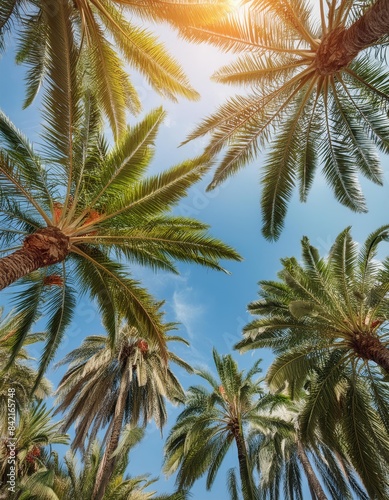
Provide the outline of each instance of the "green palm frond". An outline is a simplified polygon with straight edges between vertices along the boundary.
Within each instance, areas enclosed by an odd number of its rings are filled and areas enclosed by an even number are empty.
[[[78,50],[74,43],[74,36],[71,21],[71,11],[68,2],[58,2],[58,15],[52,16],[52,3],[44,1],[42,5],[43,9],[42,14],[45,18],[48,32],[48,42],[52,48],[48,66],[49,90],[44,97],[45,138],[47,142],[48,153],[50,158],[54,157],[68,170],[70,179],[72,175],[73,144],[72,138],[81,115],[80,102],[81,97],[79,83],[77,79],[77,66]]]
[[[279,355],[271,365],[266,375],[266,379],[270,389],[274,391],[288,384],[288,389],[292,396],[297,391],[301,391],[305,384],[308,377],[312,371],[323,360],[323,353],[314,349],[308,350],[307,347],[298,349]]]
[[[178,63],[169,55],[162,43],[159,42],[157,38],[148,31],[140,28],[125,19],[121,13],[112,4],[112,2],[101,2],[100,5],[104,5],[104,13],[108,14],[101,17],[106,27],[112,34],[125,59],[133,66],[145,76],[148,81],[158,93],[175,101],[178,94],[189,99],[195,100],[199,98],[199,94],[192,88],[187,78],[184,74]]]
[[[76,305],[75,292],[74,288],[70,284],[64,268],[63,271],[63,286],[54,286],[55,291],[49,290],[49,304],[43,309],[43,313],[48,319],[45,334],[47,338],[44,349],[40,360],[39,373],[34,385],[35,388],[48,367],[50,362],[53,360],[55,353],[61,342],[67,327],[69,326],[73,317],[74,311]]]
[[[128,129],[127,133],[122,137],[121,141],[116,144],[106,160],[106,168],[96,173],[97,177],[97,188],[93,203],[99,202],[102,197],[115,194],[117,189],[124,189],[130,184],[139,181],[149,164],[152,158],[153,151],[151,147],[154,143],[158,130],[166,115],[162,108],[158,108],[147,115],[143,121],[133,127]]]
[[[89,85],[92,93],[96,96],[96,100],[99,108],[103,110],[109,121],[115,139],[120,138],[125,130],[126,113],[129,109],[133,114],[137,114],[141,108],[141,104],[137,94],[134,89],[125,70],[124,63],[104,35],[103,28],[99,26],[90,11],[89,18],[88,34],[90,38],[90,44],[84,51],[82,55],[84,62],[86,72],[91,83]]]
[[[142,2],[125,2],[121,0],[77,0],[73,3],[66,0],[59,1],[54,14],[52,4],[49,0],[8,0],[2,3],[0,14],[0,50],[5,50],[6,36],[10,31],[17,38],[16,61],[27,65],[25,106],[30,105],[43,86],[43,99],[50,101],[50,95],[60,79],[72,79],[71,71],[64,72],[65,67],[72,58],[71,69],[81,74],[83,90],[94,93],[99,107],[108,119],[115,137],[119,138],[126,129],[126,112],[137,114],[141,108],[140,98],[125,66],[125,62],[143,75],[148,83],[161,95],[175,101],[180,97],[197,100],[200,96],[191,85],[181,66],[172,56],[161,41],[150,31],[138,24],[143,18],[152,23],[169,23],[171,27],[182,30],[195,24],[209,23],[226,14],[231,7],[227,1],[213,0],[202,1],[192,0],[182,0],[173,3],[164,1]],[[74,51],[78,57],[73,57]]]
[[[379,498],[384,498],[387,494],[389,483],[387,476],[387,457],[388,453],[387,434],[383,432],[377,418],[362,391],[355,390],[354,386],[350,385],[347,398],[349,404],[344,416],[344,423],[343,432],[345,433],[348,443],[347,452],[351,456],[364,485],[370,496],[375,496]],[[372,480],[373,477],[385,478],[386,475],[386,480],[376,481]],[[377,456],[377,448],[379,451]]]
[[[184,31],[184,36],[190,41],[211,43],[225,51],[229,50],[238,53],[238,58],[215,72],[213,78],[219,82],[250,87],[248,93],[230,98],[197,126],[185,142],[209,135],[206,151],[212,158],[218,156],[219,162],[208,189],[212,189],[263,153],[267,154],[262,170],[262,231],[267,239],[277,239],[280,235],[294,188],[299,187],[301,201],[306,201],[317,168],[321,163],[323,176],[332,188],[337,200],[358,213],[368,210],[358,179],[359,172],[376,184],[382,184],[382,170],[377,150],[387,151],[389,80],[382,58],[374,61],[368,43],[361,47],[361,56],[346,50],[346,37],[343,32],[346,26],[350,39],[358,37],[358,24],[351,24],[365,15],[367,5],[352,6],[350,2],[330,3],[325,9],[322,1],[319,22],[314,23],[311,6],[306,1],[247,1],[241,10],[207,26],[194,26]],[[381,3],[371,4],[371,11],[381,9]],[[371,43],[385,44],[384,38]]]
[[[37,471],[30,476],[21,482],[21,487],[23,491],[19,497],[20,499],[27,500],[33,498],[39,498],[43,500],[60,500],[56,494],[53,490],[54,478],[54,472],[43,469]]]
[[[49,53],[48,33],[44,21],[44,16],[41,14],[37,14],[24,21],[25,29],[21,32],[16,59],[17,64],[26,64],[29,68],[25,76],[26,88],[26,96],[22,107],[25,108],[32,104],[44,82],[46,76],[47,78]]]
[[[0,7],[0,51],[3,51],[5,47],[5,35],[7,35],[11,28],[14,16],[16,20],[19,20],[21,3],[20,0],[5,0]]]

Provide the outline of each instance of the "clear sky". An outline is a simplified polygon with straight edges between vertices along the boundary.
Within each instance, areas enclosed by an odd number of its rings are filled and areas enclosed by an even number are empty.
[[[257,298],[258,280],[276,278],[281,256],[300,256],[300,240],[304,234],[325,255],[338,233],[351,224],[353,238],[361,242],[375,229],[388,222],[389,168],[388,158],[384,159],[385,183],[383,188],[361,180],[369,209],[367,214],[356,214],[337,203],[321,175],[317,175],[307,203],[301,205],[295,197],[290,206],[283,233],[278,241],[272,244],[264,239],[260,232],[260,187],[259,180],[262,157],[258,159],[213,192],[204,192],[210,176],[193,188],[176,210],[182,214],[195,217],[211,225],[211,233],[237,249],[245,260],[240,263],[225,263],[229,275],[191,265],[179,265],[180,276],[163,273],[156,274],[144,268],[132,267],[133,275],[144,283],[157,298],[166,300],[167,319],[181,323],[178,333],[190,341],[190,348],[179,347],[176,352],[195,367],[212,367],[212,347],[216,348],[221,354],[231,353],[233,345],[240,340],[242,327],[251,319],[247,312],[247,304]],[[212,112],[228,96],[245,90],[210,83],[209,76],[219,67],[233,56],[219,54],[210,46],[194,46],[182,41],[166,27],[153,26],[153,30],[161,36],[181,63],[194,86],[202,95],[201,101],[172,103],[164,101],[153,92],[139,75],[134,76],[145,113],[162,103],[169,114],[159,136],[153,169],[161,170],[201,152],[203,141],[195,141],[181,148],[177,147],[199,120]],[[38,140],[39,121],[38,102],[25,112],[21,110],[23,91],[23,68],[15,68],[10,52],[0,62],[0,106],[31,139]],[[104,333],[95,307],[85,298],[79,303],[77,316],[57,353],[57,361],[80,343],[85,336]],[[147,430],[146,437],[130,457],[130,473],[134,475],[149,472],[153,476],[160,475],[163,441],[152,423]],[[203,480],[192,489],[192,499],[222,500],[226,498],[225,473],[228,468],[238,465],[235,453],[231,453],[220,473],[211,492],[206,492]],[[234,356],[241,369],[249,369],[257,358],[262,358],[264,372],[271,361],[270,352],[257,352],[240,355],[235,352]],[[156,485],[159,493],[173,491],[173,482],[162,477]],[[177,370],[184,387],[199,383],[199,379]],[[7,290],[0,293],[0,303],[7,306],[11,291]],[[55,385],[63,371],[50,371],[48,375]],[[181,409],[169,406],[170,424]]]

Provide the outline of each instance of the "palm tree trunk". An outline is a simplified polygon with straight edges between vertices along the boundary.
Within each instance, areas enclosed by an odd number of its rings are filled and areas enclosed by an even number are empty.
[[[389,2],[386,0],[377,0],[373,6],[369,9],[355,22],[348,29],[341,27],[329,32],[327,36],[323,38],[322,42],[317,52],[316,61],[317,70],[322,74],[331,74],[348,65],[357,55],[362,50],[370,46],[389,33]]]
[[[121,379],[119,393],[115,408],[112,428],[106,448],[96,476],[95,487],[92,496],[92,500],[101,500],[105,493],[108,483],[111,478],[115,465],[117,457],[111,457],[118,445],[121,432],[126,400],[128,392],[128,385],[129,379],[128,372],[129,366],[127,360],[123,370]]]
[[[366,360],[373,361],[389,374],[389,351],[386,347],[377,336],[373,335],[359,335],[354,337],[353,342],[353,348],[355,353],[360,357]]]
[[[252,476],[251,469],[249,466],[246,446],[243,434],[241,423],[239,422],[236,427],[236,431],[234,432],[234,436],[237,447],[240,475],[242,487],[242,491],[244,500],[253,500],[256,498],[254,485],[252,480]]]
[[[308,457],[305,452],[304,448],[301,442],[297,440],[297,454],[306,475],[311,493],[313,499],[320,500],[327,500],[327,496],[326,496],[318,479],[309,461]]]
[[[20,278],[38,269],[63,261],[68,254],[70,249],[69,238],[65,235],[56,227],[47,227],[38,230],[25,238],[22,248],[5,257],[0,259],[0,291]]]

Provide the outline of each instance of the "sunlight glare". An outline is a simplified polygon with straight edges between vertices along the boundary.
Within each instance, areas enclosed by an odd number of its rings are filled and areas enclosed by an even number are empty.
[[[228,0],[228,2],[232,8],[237,9],[240,7],[241,7],[241,0]]]

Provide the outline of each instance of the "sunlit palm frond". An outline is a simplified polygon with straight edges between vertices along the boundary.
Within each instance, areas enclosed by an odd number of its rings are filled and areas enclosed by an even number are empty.
[[[77,78],[77,60],[79,52],[74,42],[74,35],[71,23],[71,10],[69,4],[63,1],[58,2],[58,8],[57,15],[52,16],[52,3],[45,0],[42,5],[43,11],[48,32],[48,42],[51,48],[48,69],[49,89],[43,98],[44,104],[44,135],[47,154],[50,159],[55,159],[60,164],[67,175],[68,187],[67,198],[70,194],[69,188],[72,181],[73,169],[73,137],[81,117],[81,94],[79,82]]]
[[[263,234],[269,239],[277,239],[281,233],[292,193],[299,186],[301,201],[306,201],[317,167],[321,163],[324,177],[333,190],[337,200],[357,212],[365,212],[367,208],[358,180],[359,172],[377,184],[382,183],[382,171],[376,148],[387,151],[387,136],[388,78],[382,60],[376,63],[369,52],[349,55],[343,54],[345,42],[341,34],[344,26],[350,26],[350,38],[358,38],[358,25],[351,25],[351,3],[346,1],[338,5],[321,3],[320,28],[312,21],[313,15],[307,1],[265,1],[259,0],[247,3],[239,14],[227,16],[218,23],[194,27],[187,31],[187,38],[193,41],[205,41],[226,50],[231,50],[240,54],[239,58],[218,70],[213,76],[218,82],[250,85],[249,96],[239,95],[231,98],[211,115],[202,121],[188,137],[188,141],[210,134],[206,151],[212,157],[219,156],[220,160],[209,188],[213,188],[263,153],[267,154],[262,176],[263,191],[262,198]],[[359,3],[357,8],[361,19],[365,12]]]
[[[128,62],[144,75],[147,80],[154,88],[160,94],[173,100],[177,100],[177,95],[183,96],[189,99],[198,99],[199,95],[191,86],[189,81],[179,65],[167,51],[162,43],[149,31],[138,27],[124,18],[121,12],[113,6],[112,2],[101,2],[100,5],[104,4],[104,13],[102,20],[107,28],[111,33],[117,45]]]

